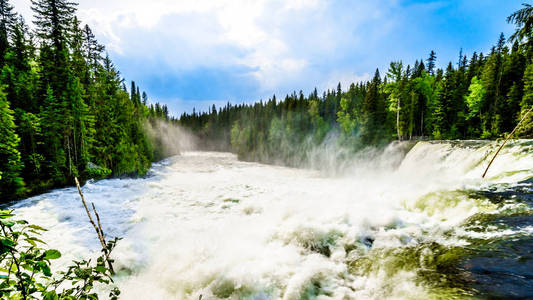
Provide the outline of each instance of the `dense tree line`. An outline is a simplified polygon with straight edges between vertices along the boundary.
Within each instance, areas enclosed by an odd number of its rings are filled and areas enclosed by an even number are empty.
[[[450,62],[444,69],[436,68],[437,55],[433,50],[426,60],[418,60],[412,65],[406,65],[401,61],[392,62],[384,77],[377,69],[371,81],[351,84],[346,91],[340,85],[319,95],[316,89],[307,97],[301,92],[288,95],[279,102],[275,95],[270,99],[252,104],[233,105],[229,104],[218,110],[213,106],[208,112],[181,115],[179,122],[208,140],[217,141],[218,149],[233,149],[241,158],[268,161],[296,162],[306,159],[306,150],[322,143],[331,136],[335,136],[335,142],[354,150],[370,145],[384,144],[393,140],[430,139],[494,139],[512,131],[519,120],[533,106],[533,19],[532,6],[525,3],[523,8],[509,17],[508,21],[517,25],[517,31],[508,42],[502,34],[497,43],[488,53],[473,53],[469,58],[461,52],[456,63]],[[533,137],[533,114],[531,114],[518,134],[523,137]]]
[[[8,0],[0,0],[0,197],[3,201],[54,187],[70,184],[75,176],[83,178],[105,177],[109,175],[144,174],[155,159],[153,145],[143,128],[144,123],[156,118],[168,119],[168,109],[158,104],[149,107],[147,94],[142,94],[133,82],[129,94],[120,74],[104,51],[88,25],[82,26],[76,15],[77,4],[66,0],[32,0],[35,30],[30,31],[23,18],[17,15]]]

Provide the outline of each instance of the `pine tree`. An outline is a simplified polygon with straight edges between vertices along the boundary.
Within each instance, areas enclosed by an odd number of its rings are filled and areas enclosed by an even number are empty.
[[[67,157],[63,145],[63,140],[67,115],[65,113],[64,103],[61,103],[54,95],[53,89],[49,86],[47,89],[46,96],[42,107],[40,116],[42,127],[43,137],[43,141],[46,146],[45,150],[46,164],[44,167],[44,174],[57,184],[62,184],[66,183],[67,165]]]
[[[516,40],[512,47],[511,53],[504,57],[503,69],[501,82],[501,90],[502,96],[505,100],[499,103],[498,111],[500,115],[501,123],[501,131],[509,133],[513,130],[519,117],[520,109],[520,103],[524,94],[522,77],[523,78],[526,65],[526,59],[524,51],[519,46],[519,44]]]
[[[476,76],[480,77],[479,76],[480,71],[478,65],[478,56],[477,52],[474,52],[472,56],[468,65],[467,78],[467,82],[471,82],[472,78]]]
[[[455,78],[455,71],[451,62],[447,66],[443,81],[442,88],[439,94],[438,105],[436,108],[439,112],[436,112],[437,120],[435,126],[436,125],[441,136],[441,138],[448,138],[450,134],[450,129],[452,128],[454,117],[454,111],[453,107],[454,95],[456,85]]]
[[[486,90],[485,96],[481,106],[482,118],[483,138],[488,138],[498,134],[498,119],[496,118],[497,110],[497,106],[500,96],[500,85],[502,73],[502,58],[494,46],[485,64],[481,75],[481,79]]]
[[[0,68],[3,66],[5,61],[4,58],[10,46],[9,39],[10,41],[11,34],[16,23],[16,19],[17,19],[16,15],[13,11],[13,7],[8,0],[0,0]]]
[[[427,71],[430,75],[434,75],[434,70],[436,62],[436,55],[435,51],[432,50],[430,53],[430,55],[427,61],[428,65],[427,66]]]
[[[132,102],[135,102],[136,100],[136,91],[137,91],[135,82],[133,80],[131,83],[130,98]]]
[[[533,62],[530,62],[527,66],[524,75],[523,79],[524,85],[524,95],[522,101],[520,105],[521,107],[520,118],[524,116],[529,109],[533,106]],[[529,138],[533,137],[533,114],[530,113],[528,118],[524,122],[518,134]]]
[[[530,54],[533,47],[533,5],[526,3],[524,3],[522,8],[510,15],[507,19],[508,22],[515,24],[516,30],[511,37],[511,40],[518,41],[524,43],[528,49]],[[530,55],[528,58],[532,58]]]
[[[17,127],[16,131],[21,140],[19,147],[24,168],[22,172],[22,175],[26,183],[31,187],[33,182],[38,183],[40,180],[47,179],[42,177],[42,168],[45,158],[41,153],[42,143],[42,138],[41,121],[38,115],[36,115],[30,112],[27,112],[22,109],[17,109],[15,112],[15,118]]]
[[[524,95],[521,103],[521,107],[522,111],[526,111],[528,109],[532,106],[533,106],[533,62],[532,62],[528,64],[523,77],[524,87]]]
[[[10,108],[4,92],[0,90],[0,177],[0,193],[8,197],[12,197],[21,192],[24,185],[22,178],[20,176],[20,172],[23,167],[19,150],[18,149],[20,139],[15,132],[15,126],[13,112]]]
[[[46,93],[46,89],[49,84],[53,90],[56,97],[61,97],[61,91],[65,91],[69,70],[69,53],[68,44],[74,20],[77,4],[66,0],[32,0],[32,9],[35,13],[34,18],[34,23],[36,27],[36,35],[39,39],[41,43],[41,47],[40,64],[42,68],[43,87],[43,94]]]
[[[33,54],[29,44],[28,30],[22,18],[21,18],[13,28],[13,44],[8,51],[5,57],[5,64],[2,70],[1,79],[3,84],[7,85],[6,91],[14,109],[20,108],[33,113],[37,113],[39,106],[35,97],[37,74],[35,70],[31,66],[31,61]]]
[[[94,107],[95,113],[95,139],[93,147],[91,149],[91,156],[94,157],[94,163],[109,169],[113,169],[113,161],[111,156],[113,152],[112,147],[116,143],[115,136],[115,130],[117,130],[117,123],[114,103],[116,94],[122,91],[120,77],[109,57],[105,56],[103,63],[103,70],[101,75],[97,79],[99,88],[97,92],[96,102]]]
[[[69,70],[69,76],[74,74],[80,78],[82,83],[89,85],[91,78],[89,72],[89,68],[84,51],[84,38],[82,29],[80,27],[80,22],[75,16],[71,22],[70,34],[69,39]]]
[[[72,22],[75,15],[77,4],[66,0],[31,0],[34,13],[37,36],[45,43],[50,43],[54,46],[56,51],[59,52],[65,47],[68,40]]]
[[[83,47],[86,61],[90,67],[92,74],[90,75],[95,76],[98,72],[100,68],[103,58],[102,54],[105,49],[105,47],[99,44],[89,25],[85,25],[83,32],[84,38]]]
[[[83,99],[83,88],[77,77],[71,76],[69,79],[68,87],[69,103],[71,103],[72,118],[69,121],[67,127],[72,130],[69,136],[67,146],[73,149],[69,149],[72,154],[72,159],[69,159],[72,165],[68,170],[74,170],[71,175],[80,176],[76,171],[83,172],[90,159],[89,156],[89,150],[93,143],[94,121],[93,116],[89,112],[88,106],[86,104]]]
[[[378,135],[383,132],[383,127],[386,122],[386,105],[385,100],[380,90],[382,82],[379,70],[377,68],[375,74],[372,80],[368,85],[368,91],[365,97],[362,108],[362,122],[363,130],[362,137],[363,143],[369,144],[379,140],[380,136]]]
[[[148,94],[147,96],[146,92],[143,92],[142,97],[142,101],[143,105],[147,105],[148,101]]]

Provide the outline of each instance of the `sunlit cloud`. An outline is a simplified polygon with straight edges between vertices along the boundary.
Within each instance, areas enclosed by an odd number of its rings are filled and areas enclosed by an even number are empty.
[[[161,60],[170,68],[185,70],[200,67],[244,66],[249,68],[248,74],[261,83],[262,90],[275,89],[281,81],[288,80],[292,77],[301,76],[309,64],[310,57],[304,53],[297,53],[285,33],[294,17],[298,17],[303,12],[311,13],[324,8],[325,1],[304,1],[300,0],[278,1],[172,1],[158,0],[147,6],[145,1],[132,1],[122,7],[115,1],[110,9],[102,10],[97,9],[108,5],[103,1],[95,1],[86,8],[84,2],[80,4],[80,17],[93,26],[95,31],[104,38],[109,49],[121,55],[132,57],[156,57]]]

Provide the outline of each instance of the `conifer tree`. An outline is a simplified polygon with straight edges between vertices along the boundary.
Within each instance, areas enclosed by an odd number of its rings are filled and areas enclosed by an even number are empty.
[[[83,32],[84,40],[83,44],[83,48],[85,56],[85,59],[89,66],[93,76],[95,76],[98,72],[101,66],[101,63],[103,59],[102,53],[104,52],[105,48],[103,45],[99,44],[89,25],[85,25]]]
[[[61,91],[65,91],[69,70],[69,54],[68,43],[74,20],[77,4],[66,0],[32,0],[32,9],[34,12],[34,23],[36,27],[36,35],[39,39],[41,46],[40,62],[42,69],[42,73],[44,94],[48,85],[52,87],[56,97],[61,97]]]
[[[22,18],[13,27],[13,42],[5,57],[5,64],[2,69],[1,80],[7,87],[6,91],[14,109],[20,108],[33,113],[38,113],[39,106],[35,97],[37,74],[31,67],[31,61],[33,54],[31,47],[29,45],[29,39],[28,30]]]
[[[515,41],[511,49],[511,53],[505,55],[503,65],[501,84],[501,90],[502,96],[505,100],[499,103],[498,111],[500,115],[501,122],[500,131],[509,133],[513,130],[517,120],[519,120],[520,104],[524,93],[523,78],[526,65],[526,59],[525,54],[522,48],[520,48],[519,43]]]
[[[511,37],[511,40],[513,40],[521,42],[529,48],[529,52],[530,54],[533,42],[533,5],[526,3],[524,3],[522,8],[510,15],[507,19],[508,22],[515,24],[516,30]]]
[[[520,106],[521,106],[520,118],[524,116],[533,106],[533,62],[530,62],[527,67],[525,71],[523,80],[524,84],[524,95]],[[528,118],[524,122],[519,132],[522,136],[529,137],[533,137],[533,114],[530,113]]]
[[[15,126],[13,112],[10,108],[4,92],[0,90],[0,172],[1,176],[0,181],[0,193],[8,197],[12,197],[21,192],[24,185],[22,178],[20,176],[20,172],[22,169],[21,157],[18,148],[20,139],[15,132]]]
[[[485,96],[481,106],[483,124],[482,122],[483,138],[488,138],[497,134],[497,121],[495,117],[497,100],[500,96],[499,89],[499,85],[502,73],[501,57],[494,46],[484,66],[481,75],[481,79],[486,90]]]
[[[432,50],[430,53],[429,57],[427,61],[427,71],[430,75],[434,75],[434,70],[436,62],[436,55],[435,51]]]
[[[16,13],[13,12],[13,7],[8,0],[0,0],[0,69],[4,64],[4,58],[10,46],[10,40],[11,34],[16,23]]]
[[[374,141],[379,140],[379,133],[382,132],[386,119],[386,107],[385,100],[381,92],[381,86],[382,82],[379,70],[377,68],[375,74],[372,80],[368,85],[368,91],[365,97],[362,108],[362,118],[363,132],[362,137],[364,143],[371,143]]]
[[[46,158],[46,165],[44,169],[45,176],[49,177],[57,184],[63,184],[67,181],[65,175],[67,172],[67,156],[65,152],[63,140],[65,129],[66,120],[65,106],[54,95],[53,89],[49,86],[47,89],[46,96],[42,106],[40,116],[42,127],[43,137],[43,141],[46,146],[44,154]]]

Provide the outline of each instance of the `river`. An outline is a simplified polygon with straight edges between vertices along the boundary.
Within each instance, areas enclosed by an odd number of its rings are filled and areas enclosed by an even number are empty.
[[[533,298],[533,142],[521,140],[512,142],[499,155],[485,179],[480,179],[490,155],[496,150],[497,143],[480,142],[418,143],[408,153],[392,145],[385,151],[365,159],[364,155],[345,164],[341,172],[298,169],[238,161],[232,153],[186,152],[155,164],[148,177],[140,179],[112,179],[87,183],[83,188],[86,199],[97,206],[106,235],[122,237],[114,253],[117,284],[122,292],[122,299],[199,299],[257,299],[370,299]],[[64,255],[54,266],[59,270],[73,260],[98,253],[98,241],[74,188],[64,188],[12,204],[18,217],[49,229],[43,237],[49,246],[60,250]]]

